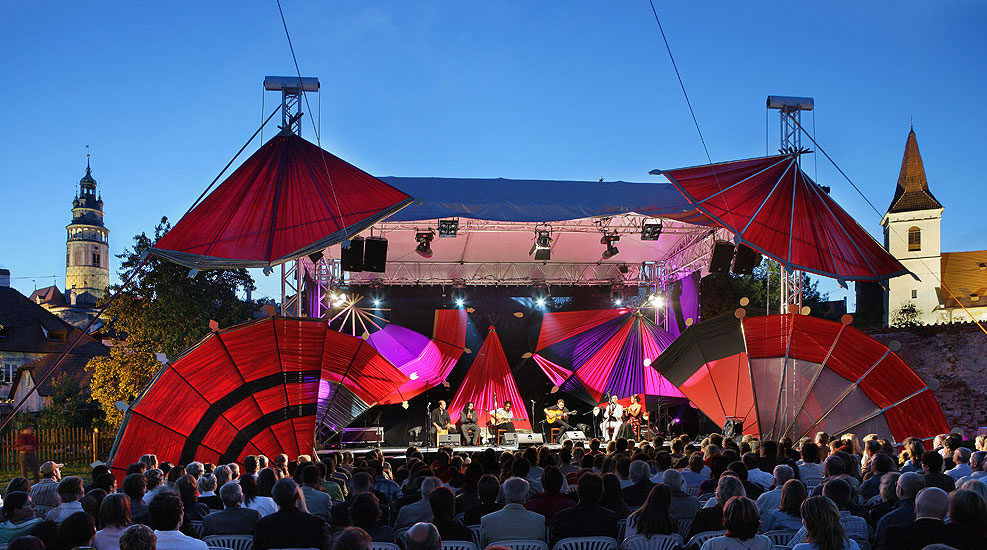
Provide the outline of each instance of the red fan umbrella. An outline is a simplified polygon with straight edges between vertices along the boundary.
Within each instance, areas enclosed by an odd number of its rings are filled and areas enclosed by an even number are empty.
[[[253,267],[266,267],[320,251],[361,231],[408,205],[412,200],[409,196],[298,136],[289,132],[282,132],[259,149],[216,189],[199,203],[159,240],[152,250],[160,256],[188,267],[206,269]]]
[[[909,273],[905,267],[882,247],[825,192],[800,169],[797,156],[788,154],[672,170],[654,170],[651,174],[663,174],[694,207],[734,234],[736,243],[745,244],[781,263],[791,270],[800,270],[835,278],[843,285],[846,280],[877,281]]]
[[[675,385],[708,416],[720,425],[731,419],[743,422],[743,432],[777,440],[785,435],[796,439],[820,431],[836,434],[849,432],[874,433],[895,443],[910,436],[928,439],[950,430],[938,403],[928,385],[890,348],[848,325],[802,315],[784,314],[740,319],[726,315],[698,323],[686,330],[661,356],[655,365],[659,372]]]
[[[238,462],[246,455],[306,454],[313,451],[318,424],[337,432],[375,403],[377,396],[390,394],[408,379],[364,340],[332,330],[324,319],[269,318],[210,334],[178,359],[166,365],[127,411],[110,454],[110,466],[118,475],[145,453],[154,452],[163,460],[183,465],[193,460],[221,463]]]

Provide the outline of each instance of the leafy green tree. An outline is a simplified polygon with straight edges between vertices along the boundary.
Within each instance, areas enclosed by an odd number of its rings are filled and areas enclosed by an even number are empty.
[[[120,278],[125,281],[135,270],[140,270],[108,309],[107,314],[116,335],[109,357],[96,357],[86,367],[92,374],[92,395],[100,404],[111,426],[116,426],[123,417],[115,405],[117,401],[132,402],[162,366],[155,354],[162,353],[169,358],[174,358],[210,332],[209,321],[214,320],[221,326],[229,326],[249,320],[257,309],[256,303],[239,298],[254,287],[253,279],[245,269],[202,271],[193,278],[189,278],[189,269],[151,255],[144,259],[152,247],[171,227],[166,217],[155,228],[153,238],[143,233],[134,237],[133,248],[118,256],[122,259]],[[120,287],[111,287],[110,293],[118,292]]]
[[[747,308],[770,313],[779,313],[780,305],[780,285],[781,265],[771,260],[764,260],[760,266],[756,267],[751,275],[719,274],[705,276],[701,282],[701,317],[705,319],[736,310],[740,305],[741,298],[749,298],[750,302]],[[810,307],[811,314],[820,314],[821,304],[829,298],[818,291],[818,283],[803,272],[802,277],[802,305]]]
[[[79,383],[71,376],[67,374],[61,374],[52,379],[52,387],[51,402],[41,411],[38,424],[42,428],[56,428],[77,427],[92,428],[93,421],[103,417],[89,393],[83,391]]]

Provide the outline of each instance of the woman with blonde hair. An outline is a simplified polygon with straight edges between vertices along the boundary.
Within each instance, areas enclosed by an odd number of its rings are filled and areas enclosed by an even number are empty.
[[[806,531],[806,542],[796,544],[792,550],[859,550],[859,545],[853,540],[846,537],[845,529],[841,523],[839,511],[835,503],[827,497],[821,496],[807,498],[803,503],[801,509],[802,520]]]

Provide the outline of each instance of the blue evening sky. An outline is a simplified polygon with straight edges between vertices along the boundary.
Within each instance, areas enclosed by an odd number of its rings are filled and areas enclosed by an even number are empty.
[[[375,175],[654,181],[647,171],[707,162],[647,1],[356,2],[283,0],[302,74],[320,77],[323,93],[310,97],[325,148]],[[70,202],[85,167],[86,143],[91,145],[93,171],[105,201],[112,253],[119,254],[137,232],[150,231],[163,214],[176,221],[260,123],[263,76],[295,74],[275,1],[233,2],[4,2],[0,7],[0,104],[6,105],[0,137],[0,213],[0,266],[11,269],[15,287],[28,295],[36,286],[64,285],[65,225],[70,221]],[[813,96],[817,138],[883,214],[893,192],[912,116],[932,191],[944,205],[943,250],[987,249],[982,223],[983,153],[987,148],[987,32],[987,5],[980,2],[751,2],[655,2],[715,162],[765,154],[765,98],[768,94]],[[864,227],[878,236],[880,216],[821,158],[805,166]],[[278,281],[256,274],[261,294],[278,295]],[[776,112],[769,119],[771,151],[778,143]],[[279,97],[267,94],[268,112]],[[314,141],[311,125],[302,134]]]

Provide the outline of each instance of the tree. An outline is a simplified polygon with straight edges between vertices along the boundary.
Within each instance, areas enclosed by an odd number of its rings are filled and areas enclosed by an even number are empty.
[[[710,275],[702,279],[700,289],[701,317],[705,319],[736,310],[740,305],[741,298],[747,297],[751,301],[748,307],[771,313],[778,313],[780,309],[780,278],[782,267],[777,262],[766,260],[749,275],[722,274]],[[802,273],[802,304],[811,308],[810,313],[819,313],[821,304],[829,297],[820,293],[818,289],[818,282],[811,279],[806,273]]]
[[[155,354],[162,353],[168,358],[174,358],[209,332],[209,321],[214,320],[221,326],[229,326],[249,320],[257,309],[257,305],[238,296],[255,288],[253,280],[245,269],[203,271],[190,279],[189,269],[151,255],[144,259],[152,247],[171,227],[166,217],[155,227],[153,239],[142,233],[134,237],[133,248],[118,256],[122,259],[120,278],[125,280],[138,269],[132,281],[121,293],[107,311],[112,330],[116,334],[109,357],[96,357],[86,367],[92,374],[92,395],[100,404],[111,426],[118,425],[123,416],[115,405],[117,401],[132,402],[162,366]],[[111,287],[110,294],[119,291],[120,287]]]
[[[38,424],[44,428],[55,428],[78,427],[91,428],[95,417],[102,417],[102,414],[95,414],[98,410],[96,404],[88,393],[83,392],[82,387],[73,377],[67,374],[62,374],[52,378],[52,387],[51,402],[41,411]]]
[[[915,304],[911,301],[907,301],[900,306],[893,314],[889,325],[899,327],[913,327],[922,324],[921,319],[921,313]]]

